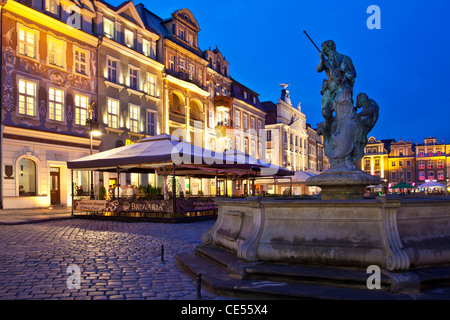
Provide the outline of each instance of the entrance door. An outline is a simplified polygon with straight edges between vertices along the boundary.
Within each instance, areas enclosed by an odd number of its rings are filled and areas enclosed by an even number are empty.
[[[61,203],[60,200],[60,169],[55,167],[51,167],[50,170],[50,189],[51,205],[58,205]]]

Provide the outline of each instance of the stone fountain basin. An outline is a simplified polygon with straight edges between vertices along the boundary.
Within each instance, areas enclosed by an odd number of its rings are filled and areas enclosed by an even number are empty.
[[[408,199],[380,197],[373,199],[347,200],[311,200],[287,198],[275,198],[258,197],[243,199],[215,199],[220,211],[215,225],[202,236],[202,241],[206,244],[223,248],[236,254],[239,259],[250,262],[260,261],[265,262],[365,268],[374,265],[392,272],[399,272],[424,267],[450,264],[450,198],[414,198]]]

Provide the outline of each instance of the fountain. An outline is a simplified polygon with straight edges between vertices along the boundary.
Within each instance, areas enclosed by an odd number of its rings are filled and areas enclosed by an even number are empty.
[[[244,199],[216,199],[219,212],[216,224],[202,236],[203,245],[198,246],[194,252],[177,255],[177,263],[191,274],[202,273],[204,280],[215,292],[236,295],[287,298],[316,298],[389,299],[426,297],[431,291],[424,291],[426,287],[449,286],[450,274],[450,203],[449,198],[400,198],[383,196],[371,199],[363,198],[364,187],[381,183],[380,178],[368,174],[356,168],[356,163],[363,157],[368,135],[378,120],[379,106],[363,92],[357,96],[356,107],[353,106],[353,89],[356,76],[356,71],[350,58],[337,52],[335,43],[330,40],[323,43],[317,72],[326,72],[328,78],[323,84],[321,92],[323,96],[321,110],[325,121],[319,124],[318,131],[324,138],[324,151],[330,163],[330,169],[307,180],[307,185],[321,187],[321,199],[276,198],[256,197]],[[368,271],[379,269],[379,288],[370,291]]]

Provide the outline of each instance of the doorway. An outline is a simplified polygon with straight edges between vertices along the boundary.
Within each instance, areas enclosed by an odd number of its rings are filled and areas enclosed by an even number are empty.
[[[50,167],[50,195],[51,205],[57,205],[61,204],[60,182],[60,168],[58,167]]]

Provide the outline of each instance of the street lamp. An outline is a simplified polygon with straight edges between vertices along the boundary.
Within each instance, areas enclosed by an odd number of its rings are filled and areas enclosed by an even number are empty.
[[[98,130],[91,130],[90,133],[90,155],[94,154],[93,153],[93,137],[98,137],[102,135],[102,133]],[[90,195],[90,199],[93,200],[95,199],[94,190],[94,184],[93,175],[93,171],[91,171],[90,174],[91,182],[91,186],[90,190],[91,194]]]

